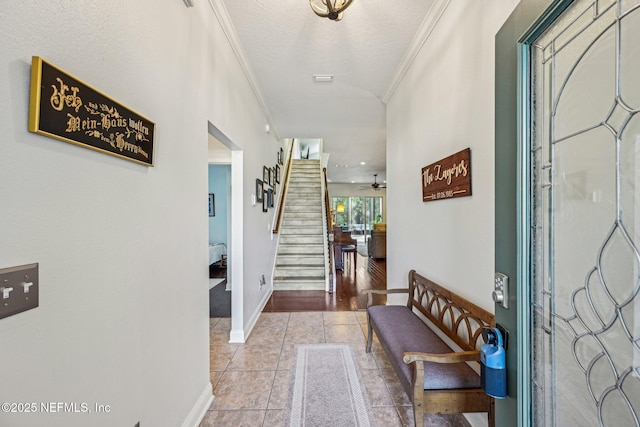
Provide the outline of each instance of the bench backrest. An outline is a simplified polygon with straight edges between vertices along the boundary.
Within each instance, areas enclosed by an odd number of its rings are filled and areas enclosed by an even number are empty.
[[[482,342],[481,338],[482,328],[486,326],[494,327],[494,315],[458,295],[411,270],[409,274],[409,293],[408,308],[417,310],[421,313],[465,351],[470,350],[478,350]]]

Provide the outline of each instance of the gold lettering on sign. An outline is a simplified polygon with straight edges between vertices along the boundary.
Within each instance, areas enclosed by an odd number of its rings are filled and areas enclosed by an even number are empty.
[[[422,169],[422,179],[423,201],[428,201],[472,195],[471,194],[471,176],[470,149],[468,148],[453,155],[427,166]]]
[[[77,94],[80,90],[76,87],[71,87],[72,94],[66,94],[67,90],[69,90],[69,86],[64,83],[61,78],[56,78],[56,80],[59,84],[60,88],[59,88],[52,84],[53,93],[50,99],[52,108],[57,111],[62,111],[62,110],[66,104],[67,107],[74,108],[77,113],[82,104],[82,100]]]

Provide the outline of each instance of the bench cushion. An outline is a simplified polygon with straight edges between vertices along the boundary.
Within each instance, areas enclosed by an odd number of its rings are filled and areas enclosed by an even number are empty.
[[[413,395],[411,382],[412,368],[402,360],[404,352],[419,352],[440,354],[454,351],[439,337],[416,315],[407,306],[384,305],[382,306],[372,306],[368,308],[369,319],[399,379],[409,396]],[[444,364],[431,362],[423,362],[425,374],[424,385],[425,390],[457,389],[480,388],[480,377],[472,368],[465,363]]]

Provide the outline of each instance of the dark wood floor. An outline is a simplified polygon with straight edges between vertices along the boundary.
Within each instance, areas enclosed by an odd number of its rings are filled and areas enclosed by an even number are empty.
[[[336,271],[335,285],[335,292],[331,294],[321,291],[274,291],[262,312],[322,311],[347,311],[362,310],[366,308],[367,296],[360,293],[366,289],[386,289],[386,260],[376,260],[358,255],[357,268],[344,271]],[[386,296],[376,296],[374,301],[377,305],[386,303]]]

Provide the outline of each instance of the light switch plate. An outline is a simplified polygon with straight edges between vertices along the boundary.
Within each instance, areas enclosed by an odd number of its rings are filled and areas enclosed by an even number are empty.
[[[0,269],[0,319],[7,317],[38,307],[39,303],[39,284],[38,263]]]

